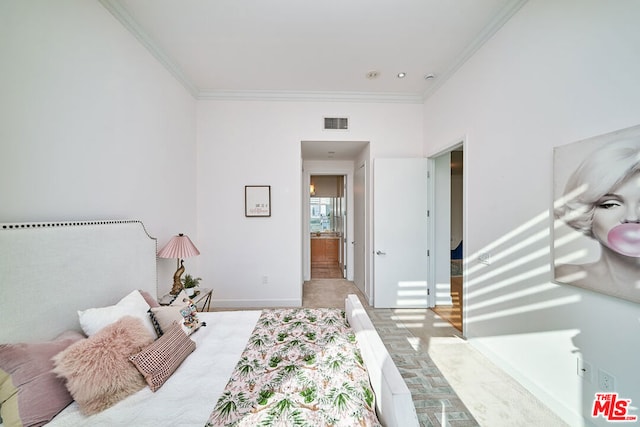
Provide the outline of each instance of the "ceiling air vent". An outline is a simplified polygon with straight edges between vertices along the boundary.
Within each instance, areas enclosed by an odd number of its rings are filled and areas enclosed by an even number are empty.
[[[324,117],[324,130],[348,130],[348,118],[338,118]]]

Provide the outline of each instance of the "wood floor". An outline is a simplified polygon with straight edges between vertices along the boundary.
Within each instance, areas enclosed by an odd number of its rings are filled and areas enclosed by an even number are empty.
[[[451,294],[453,305],[451,306],[437,306],[433,308],[433,311],[441,317],[449,322],[462,333],[462,303],[463,299],[462,288],[462,276],[451,276]]]
[[[311,263],[311,279],[339,279],[344,277],[343,272],[339,264],[340,263]]]

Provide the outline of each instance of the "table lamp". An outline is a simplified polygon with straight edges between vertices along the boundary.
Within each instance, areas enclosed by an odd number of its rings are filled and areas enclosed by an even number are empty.
[[[177,258],[177,269],[173,277],[173,286],[169,294],[175,295],[179,294],[183,287],[181,280],[181,275],[185,272],[184,263],[184,258],[200,255],[200,253],[188,236],[181,233],[179,235],[172,237],[168,243],[158,252],[157,256],[161,258]]]

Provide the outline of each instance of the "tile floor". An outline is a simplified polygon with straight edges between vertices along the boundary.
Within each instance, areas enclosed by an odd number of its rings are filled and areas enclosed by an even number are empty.
[[[344,280],[320,279],[306,282],[303,288],[303,306],[314,307],[343,307],[346,294],[353,293],[358,295],[369,314],[411,390],[421,426],[485,426],[489,427],[514,426],[567,426],[564,422],[519,384],[461,338],[459,331],[429,309],[374,309],[369,306],[360,292],[352,283]]]

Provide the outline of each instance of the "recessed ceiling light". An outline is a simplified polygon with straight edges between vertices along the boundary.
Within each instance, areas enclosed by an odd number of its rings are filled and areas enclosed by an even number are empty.
[[[435,75],[433,74],[428,74],[424,76],[424,79],[427,80],[434,79],[435,77]]]
[[[397,77],[399,78],[403,78],[407,75],[406,74],[405,72],[401,72],[397,74]]]

